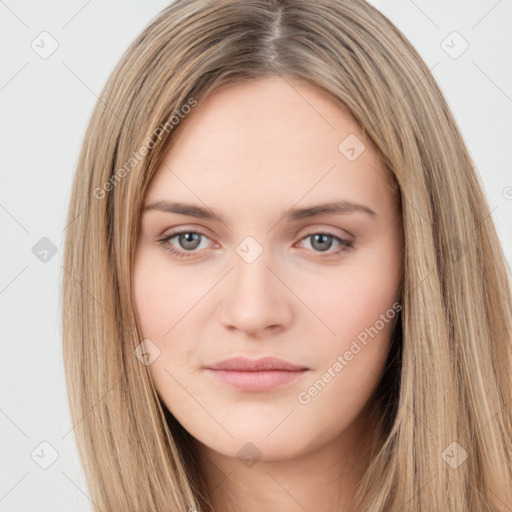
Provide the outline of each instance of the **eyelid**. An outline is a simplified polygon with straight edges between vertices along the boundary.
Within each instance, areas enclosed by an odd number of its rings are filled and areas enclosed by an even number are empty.
[[[320,233],[325,234],[331,235],[331,236],[345,239],[348,241],[354,241],[355,239],[354,235],[344,229],[332,227],[324,227],[325,225],[316,224],[318,225],[313,225],[306,228],[301,229],[296,233],[295,238],[300,236],[301,240],[306,236]],[[301,235],[304,230],[305,234]]]
[[[308,235],[319,234],[319,233],[328,234],[334,237],[344,238],[351,242],[355,239],[354,235],[344,229],[332,227],[321,227],[321,225],[313,225],[306,228],[301,228],[294,233],[293,238],[297,238],[303,230],[305,233],[300,236],[301,240]],[[193,225],[179,225],[178,227],[170,228],[170,231],[164,230],[167,234],[163,234],[158,237],[159,239],[168,237],[174,234],[194,232],[202,235],[211,240],[213,240],[208,229],[202,226],[200,228]],[[341,231],[341,233],[335,231],[337,230]]]
[[[213,238],[209,229],[203,226],[196,226],[192,224],[190,225],[185,225],[179,224],[181,225],[165,229],[162,233],[158,238],[165,238],[174,234],[187,233],[191,232],[195,232],[204,236],[210,239]]]

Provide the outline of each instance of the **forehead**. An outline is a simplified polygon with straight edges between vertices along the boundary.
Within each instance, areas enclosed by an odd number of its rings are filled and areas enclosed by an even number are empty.
[[[377,155],[352,117],[343,112],[328,94],[306,83],[272,77],[249,82],[231,84],[214,92],[193,109],[173,140],[162,163],[154,176],[147,193],[148,201],[166,199],[199,202],[221,209],[261,211],[274,205],[291,206],[299,202],[306,204],[322,201],[342,199],[368,203],[383,209],[393,204],[391,180]]]

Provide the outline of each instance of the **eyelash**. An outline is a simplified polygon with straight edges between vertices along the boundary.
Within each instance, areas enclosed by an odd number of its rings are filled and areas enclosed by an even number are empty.
[[[182,234],[189,234],[191,233],[199,235],[209,239],[204,233],[191,229],[186,229],[188,230],[177,231],[157,241],[168,251],[172,254],[178,257],[183,258],[193,257],[193,254],[199,251],[181,251],[177,250],[171,245],[167,243],[172,239]],[[314,251],[321,255],[321,257],[327,257],[339,254],[353,249],[354,243],[328,232],[319,231],[319,232],[310,233],[302,238],[301,241],[318,234],[330,237],[339,242],[341,246],[337,251],[329,252],[324,256],[322,252],[318,251]]]

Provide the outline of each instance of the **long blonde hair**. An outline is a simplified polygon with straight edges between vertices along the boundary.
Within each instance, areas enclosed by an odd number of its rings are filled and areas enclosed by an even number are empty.
[[[404,232],[402,311],[379,392],[381,441],[359,487],[354,506],[357,511],[497,511],[512,503],[512,376],[512,321],[510,280],[501,246],[474,165],[451,112],[430,71],[408,40],[384,15],[363,0],[179,0],[163,10],[131,44],[107,82],[91,118],[79,158],[69,206],[62,281],[64,363],[75,435],[96,511],[210,511],[204,480],[189,435],[160,402],[147,368],[133,353],[142,340],[134,314],[131,291],[132,266],[144,193],[165,152],[197,104],[220,85],[275,75],[316,85],[358,122],[393,175],[401,201]]]

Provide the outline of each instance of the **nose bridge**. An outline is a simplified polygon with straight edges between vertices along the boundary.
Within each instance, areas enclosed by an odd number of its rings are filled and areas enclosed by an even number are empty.
[[[291,313],[289,301],[290,297],[285,287],[275,275],[276,272],[271,250],[263,247],[263,243],[248,235],[236,248],[236,253],[233,257],[233,268],[222,306],[221,322],[226,326],[232,326],[244,331],[257,331],[272,326],[283,326],[290,321]]]

